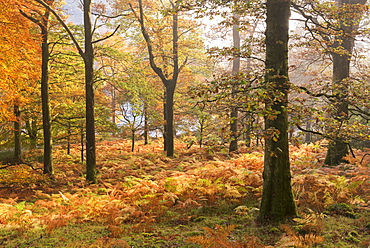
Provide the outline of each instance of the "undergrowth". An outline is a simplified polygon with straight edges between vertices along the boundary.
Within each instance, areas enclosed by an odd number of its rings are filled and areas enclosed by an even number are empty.
[[[350,158],[350,163],[332,167],[323,167],[322,160],[324,150],[318,143],[291,148],[291,160],[293,179],[293,188],[300,215],[285,224],[260,226],[254,221],[257,215],[262,188],[263,157],[261,148],[243,148],[239,153],[229,154],[195,148],[187,149],[185,144],[177,144],[177,157],[167,159],[159,145],[139,145],[134,153],[130,153],[130,144],[124,140],[98,143],[98,163],[99,179],[96,185],[87,185],[84,178],[84,164],[79,161],[80,154],[77,146],[68,154],[59,148],[55,152],[55,175],[52,180],[27,165],[10,166],[0,170],[0,247],[185,247],[368,247],[370,243],[369,181],[370,171],[366,161]],[[37,152],[27,154],[27,161],[32,161],[32,156],[40,156]],[[33,162],[34,169],[43,166],[38,162]],[[356,151],[360,158],[362,151]]]

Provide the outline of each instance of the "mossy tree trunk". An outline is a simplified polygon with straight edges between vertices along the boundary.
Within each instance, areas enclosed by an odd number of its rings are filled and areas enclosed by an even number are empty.
[[[269,113],[265,118],[265,143],[264,166],[263,179],[264,179],[261,205],[260,210],[259,221],[264,222],[277,222],[296,215],[296,207],[292,191],[291,182],[288,141],[288,115],[287,111],[288,103],[288,93],[290,86],[288,75],[288,46],[290,7],[290,0],[267,0],[266,39],[266,65],[265,85],[269,99],[266,99],[265,110]]]

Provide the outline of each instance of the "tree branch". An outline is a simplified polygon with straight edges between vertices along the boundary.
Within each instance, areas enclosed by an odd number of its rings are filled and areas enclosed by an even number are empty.
[[[55,13],[57,12],[50,7],[52,6],[50,6],[42,0],[34,0],[38,3],[42,5],[50,11],[56,18],[61,24],[68,34],[72,40],[81,56],[84,57],[85,57],[85,54],[78,42],[74,36],[72,32],[66,24],[58,14],[59,13]]]
[[[120,26],[119,24],[114,31],[109,35],[100,39],[93,41],[92,42],[93,44],[99,42],[103,41],[113,36],[118,30]]]

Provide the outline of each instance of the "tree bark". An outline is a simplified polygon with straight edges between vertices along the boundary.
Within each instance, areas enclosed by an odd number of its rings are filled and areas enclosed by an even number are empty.
[[[174,93],[176,86],[180,70],[179,66],[178,55],[178,41],[179,37],[178,32],[178,15],[177,11],[179,3],[178,2],[174,3],[170,2],[172,6],[173,10],[172,19],[172,36],[173,40],[172,45],[172,51],[173,69],[172,76],[169,80],[161,68],[157,66],[155,60],[155,56],[153,50],[152,42],[145,25],[145,18],[143,9],[142,0],[138,0],[139,6],[139,16],[135,11],[131,5],[131,9],[140,23],[140,27],[148,49],[149,59],[150,65],[152,69],[160,78],[162,82],[165,87],[165,99],[164,114],[165,118],[164,137],[164,148],[168,157],[172,157],[174,154],[174,115],[173,111],[174,103]]]
[[[331,55],[333,63],[332,81],[333,95],[336,96],[334,104],[334,111],[332,115],[333,120],[341,125],[349,121],[349,115],[348,104],[345,100],[348,94],[350,70],[350,61],[353,50],[355,38],[355,33],[358,29],[358,23],[361,16],[354,12],[353,15],[347,15],[351,17],[340,20],[340,28],[343,32],[335,37],[335,42],[331,47],[334,52],[331,52]],[[340,130],[329,130],[329,132],[335,137],[330,141],[324,163],[328,165],[333,166],[346,161],[343,159],[348,153],[348,141],[339,135]],[[348,5],[353,4],[365,4],[367,0],[337,0],[338,8],[349,8]],[[339,53],[335,53],[336,50],[342,51]]]
[[[290,86],[288,75],[288,46],[290,7],[290,0],[267,0],[266,39],[266,60],[265,64],[266,68],[265,82],[267,91],[267,94],[270,98],[266,100],[265,108],[269,114],[265,118],[265,143],[264,166],[263,177],[264,181],[261,205],[259,219],[262,222],[269,221],[278,222],[296,215],[296,207],[292,193],[288,141],[288,115],[287,111],[288,103],[288,93]]]
[[[43,0],[34,0],[49,10],[53,14],[63,27],[71,38],[84,62],[85,68],[85,77],[86,111],[86,159],[87,157],[86,166],[86,180],[92,183],[97,183],[96,176],[96,155],[95,132],[94,100],[94,88],[93,90],[94,76],[93,64],[94,62],[94,53],[92,37],[93,31],[92,32],[91,10],[92,0],[84,0],[83,3],[84,29],[85,41],[84,39],[85,50],[84,52],[78,41],[73,34],[61,17]]]
[[[131,130],[131,152],[134,152],[135,146],[135,130]]]
[[[174,118],[174,114],[173,110],[174,104],[174,96],[175,86],[172,82],[168,82],[166,86],[166,102],[165,106],[166,118],[166,155],[171,158],[174,154],[174,121],[173,123]]]
[[[14,106],[14,113],[16,120],[15,118],[14,125],[14,158],[16,162],[20,162],[22,159],[22,152],[21,133],[21,112],[19,107],[16,103]]]
[[[238,147],[238,110],[237,103],[234,103],[234,105],[231,110],[230,117],[230,139],[229,152],[237,151]],[[240,51],[240,37],[239,26],[240,28],[239,21],[239,16],[235,16],[235,24],[233,24],[233,42],[234,48],[238,51]],[[240,56],[238,56],[240,55],[234,56],[233,62],[232,73],[234,77],[238,77],[238,76],[240,69]],[[232,88],[232,98],[235,98],[235,94],[236,88],[238,84],[238,80],[236,80]]]
[[[21,14],[39,26],[41,31],[41,39],[42,37],[41,50],[42,61],[41,68],[41,90],[42,114],[43,128],[44,154],[44,167],[43,171],[45,175],[46,174],[53,175],[52,143],[51,126],[50,106],[49,99],[49,60],[50,56],[48,40],[49,31],[48,29],[51,10],[50,6],[47,4],[52,4],[55,0],[50,0],[46,3],[41,1],[37,1],[45,7],[45,11],[40,20],[37,19],[21,11]]]
[[[148,115],[148,106],[146,102],[144,104],[144,134],[143,132],[144,140],[144,145],[147,145],[149,143],[148,138],[149,134],[149,130]]]
[[[93,87],[94,83],[94,71],[93,67],[94,59],[94,53],[92,39],[92,33],[91,10],[91,0],[84,0],[84,22],[85,44],[85,51],[83,56],[85,67],[85,77],[86,111],[86,180],[92,183],[97,183],[96,174],[96,152],[95,133],[95,129],[94,96],[94,91]]]
[[[53,174],[53,169],[52,146],[51,123],[50,109],[49,96],[49,60],[50,54],[48,44],[48,28],[50,12],[47,8],[42,20],[41,30],[42,38],[42,61],[41,90],[42,112],[43,127],[44,155],[44,164],[43,173],[51,175]]]

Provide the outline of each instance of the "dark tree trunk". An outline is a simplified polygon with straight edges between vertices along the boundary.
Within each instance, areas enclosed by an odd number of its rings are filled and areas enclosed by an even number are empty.
[[[55,0],[50,0],[46,3],[41,1],[37,1],[45,7],[45,13],[41,16],[41,20],[36,19],[32,16],[30,16],[25,13],[21,11],[22,15],[29,19],[40,27],[42,40],[41,47],[42,58],[41,71],[41,92],[42,112],[44,148],[44,167],[43,171],[45,175],[46,174],[53,175],[52,143],[50,110],[49,95],[49,59],[50,55],[48,43],[48,38],[49,30],[48,32],[49,21],[51,10],[47,4],[52,4]]]
[[[86,180],[92,183],[97,183],[96,174],[96,153],[95,130],[94,97],[94,91],[93,87],[94,81],[94,72],[93,68],[94,58],[94,53],[92,39],[91,7],[91,0],[84,0],[84,22],[85,44],[85,51],[83,56],[85,65],[85,77],[86,111]]]
[[[147,145],[148,143],[149,130],[148,117],[148,107],[146,103],[144,105],[144,134],[143,132],[144,140],[144,145]]]
[[[345,14],[349,17],[340,20],[340,28],[342,31],[340,35],[336,36],[336,40],[331,47],[333,52],[339,49],[340,53],[331,52],[333,64],[333,72],[332,79],[333,95],[336,96],[334,104],[335,109],[332,115],[334,121],[338,122],[341,126],[349,120],[348,109],[348,104],[345,100],[348,94],[350,70],[350,61],[353,50],[356,33],[358,29],[358,23],[362,16],[363,15],[353,11],[353,14]],[[348,142],[344,138],[340,136],[340,130],[328,130],[333,138],[329,143],[328,149],[324,163],[328,165],[333,166],[346,161],[343,159],[348,153]],[[350,4],[365,4],[367,0],[337,0],[338,7],[346,8],[346,12],[347,12]]]
[[[43,19],[41,27],[42,41],[42,64],[41,87],[42,114],[43,125],[44,153],[44,166],[43,170],[44,174],[52,175],[53,173],[52,143],[51,126],[50,108],[49,99],[49,58],[50,56],[48,44],[48,27],[50,11],[46,9]]]
[[[172,34],[173,40],[172,47],[172,51],[173,69],[172,78],[168,79],[167,76],[161,68],[156,65],[154,52],[151,39],[146,29],[145,23],[144,8],[143,10],[142,0],[138,0],[139,6],[139,16],[135,11],[131,5],[131,9],[140,23],[142,34],[146,42],[147,47],[149,56],[150,65],[152,69],[160,78],[162,82],[165,87],[165,97],[164,116],[165,120],[164,135],[164,141],[165,139],[164,147],[166,151],[166,155],[170,157],[174,156],[174,115],[173,111],[174,103],[174,93],[176,86],[180,70],[179,66],[178,55],[178,38],[179,40],[178,31],[178,10],[179,4],[177,1],[175,4],[171,2],[173,10],[172,18]]]
[[[202,120],[201,118],[199,125],[200,123],[199,137],[199,141],[198,143],[200,148],[202,148],[203,144],[204,131],[205,127],[206,120],[202,118]]]
[[[277,222],[296,215],[296,207],[292,193],[288,141],[288,115],[287,111],[288,101],[288,93],[290,86],[288,75],[288,44],[289,28],[290,6],[290,0],[267,0],[266,39],[266,75],[265,75],[267,94],[270,98],[266,100],[266,109],[270,114],[265,117],[265,149],[263,179],[264,179],[261,205],[259,218],[260,222],[269,221]]]
[[[163,139],[164,151],[167,151],[167,110],[166,106],[167,96],[167,91],[165,88],[164,92],[163,113],[164,122],[163,125]]]
[[[71,149],[71,128],[70,123],[68,123],[67,132],[68,136],[67,134],[67,154],[70,155]]]
[[[20,162],[22,159],[22,152],[21,133],[21,112],[19,107],[16,103],[14,106],[14,113],[16,120],[15,118],[14,125],[14,158],[16,162]]]
[[[94,79],[94,72],[93,68],[94,62],[94,53],[92,37],[93,32],[92,29],[91,14],[91,10],[92,0],[83,0],[84,31],[84,51],[71,31],[60,16],[46,3],[42,0],[34,0],[49,10],[56,18],[67,32],[71,38],[77,49],[84,61],[85,69],[85,77],[86,111],[86,159],[87,157],[86,166],[86,180],[92,183],[97,183],[96,174],[96,159],[95,128],[94,105],[94,91],[93,87]]]
[[[173,108],[174,106],[174,93],[175,87],[173,83],[172,82],[168,82],[166,88],[166,102],[165,106],[166,118],[166,155],[170,157],[174,156],[174,122],[173,124],[174,116]]]
[[[84,144],[85,142],[84,131],[85,130],[81,129],[80,137],[81,149],[80,155],[81,159],[81,162],[84,162],[84,152],[85,148]]]
[[[348,121],[348,104],[344,101],[346,97],[347,93],[348,84],[346,81],[349,77],[350,59],[349,55],[334,54],[333,52],[332,56],[333,66],[333,75],[332,79],[333,89],[333,94],[336,95],[336,101],[334,104],[335,111],[332,115],[333,119],[334,120],[339,123],[344,123]],[[342,162],[344,162],[343,158],[348,154],[348,146],[345,140],[342,139],[338,134],[338,130],[328,130],[334,138],[329,143],[328,150],[325,159],[324,163],[331,166],[337,165]],[[339,46],[343,46],[348,52],[353,52],[350,43],[352,42],[347,39]]]
[[[112,101],[111,105],[112,111],[112,122],[116,128],[116,104],[117,104],[115,88],[112,86],[111,94],[112,96]]]
[[[131,152],[134,152],[135,146],[135,130],[131,130]]]

